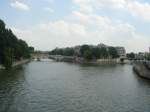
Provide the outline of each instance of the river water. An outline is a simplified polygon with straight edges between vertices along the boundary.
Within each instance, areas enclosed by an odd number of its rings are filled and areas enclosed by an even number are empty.
[[[0,73],[0,112],[150,112],[150,81],[143,79],[139,78],[132,70],[132,66],[130,65],[83,65],[68,63],[49,61],[34,62],[34,61],[27,64],[20,66],[9,71],[1,70]]]

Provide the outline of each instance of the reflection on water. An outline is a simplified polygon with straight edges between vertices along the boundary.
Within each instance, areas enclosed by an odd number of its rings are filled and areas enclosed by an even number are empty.
[[[131,65],[81,65],[69,63],[56,62],[45,60],[40,61],[42,62],[32,62],[27,64],[20,67],[15,68],[9,71],[1,70],[0,73],[0,112],[150,112],[150,81],[142,79],[138,77],[133,73]]]
[[[21,88],[22,90],[24,87],[23,88],[24,78],[25,78],[24,75],[24,68],[20,67],[17,67],[17,68],[7,71],[6,70],[0,71],[0,108],[1,106],[0,111],[4,112],[5,111],[7,112],[8,111],[10,106],[14,103],[15,99],[19,93]]]

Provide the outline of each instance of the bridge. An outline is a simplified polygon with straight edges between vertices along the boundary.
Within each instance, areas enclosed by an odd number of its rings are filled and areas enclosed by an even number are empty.
[[[75,60],[75,57],[71,56],[67,56],[57,55],[49,55],[49,58],[54,60],[59,61],[72,62]]]
[[[35,59],[48,59],[49,57],[49,53],[47,52],[36,52],[32,54],[32,58]]]

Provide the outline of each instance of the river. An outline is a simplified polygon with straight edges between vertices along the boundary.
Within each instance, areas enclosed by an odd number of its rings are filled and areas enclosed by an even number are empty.
[[[51,61],[44,61],[38,62],[34,61],[27,64],[14,68],[10,71],[0,70],[0,112],[150,112],[150,81],[143,79],[139,78],[132,70],[132,66],[130,65],[94,65],[82,65],[70,63],[57,62]]]

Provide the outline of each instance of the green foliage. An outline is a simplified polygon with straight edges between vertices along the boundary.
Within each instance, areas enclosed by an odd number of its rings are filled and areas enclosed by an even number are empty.
[[[135,59],[135,55],[132,51],[132,53],[128,53],[127,56],[128,59]]]
[[[147,54],[146,58],[145,56],[146,60],[150,61],[150,52],[149,54]]]
[[[108,58],[109,54],[106,48],[105,47],[101,47],[103,48],[100,48],[100,58]]]
[[[119,56],[117,51],[114,47],[110,47],[108,48],[109,56],[112,58],[118,58]]]
[[[80,49],[81,56],[83,56],[85,52],[90,50],[90,46],[88,45],[82,45]]]
[[[1,19],[0,21],[0,64],[3,64],[8,65],[5,63],[10,63],[12,59],[10,59],[10,54],[14,56],[12,56],[13,58],[13,60],[19,60],[23,58],[28,58],[30,57],[30,53],[35,49],[32,47],[28,47],[27,43],[24,41],[20,39],[21,40],[17,39],[17,38],[9,28],[8,30],[5,26],[5,24]],[[11,51],[13,49],[13,53],[11,53]],[[9,49],[11,48],[11,50]]]
[[[100,48],[96,47],[93,48],[91,48],[92,56],[93,58],[98,59],[100,58],[100,53],[101,55]]]
[[[67,48],[63,50],[63,55],[68,56],[73,56],[74,55],[74,51],[73,48]]]
[[[69,56],[73,56],[74,55],[74,51],[73,48],[67,48],[61,49],[57,48],[53,50],[48,54],[53,55],[60,55]]]
[[[32,46],[28,47],[28,49],[30,53],[34,53],[34,47],[30,47]]]
[[[63,49],[56,48],[49,53],[51,55],[63,55]]]
[[[13,53],[13,49],[11,48],[5,48],[4,53],[4,65],[6,69],[10,69],[13,63],[13,55],[14,57]]]
[[[84,56],[83,54],[84,59],[88,60],[92,60],[93,55],[91,51],[92,50],[87,50],[84,52]]]
[[[74,48],[57,48],[53,50],[48,54],[53,55],[57,55],[72,56],[80,56],[87,60],[103,59],[108,58],[118,58],[119,56],[117,51],[116,48],[112,47],[103,47],[93,46],[87,45],[83,45],[81,46],[80,47],[79,52],[77,55],[75,52],[76,49]]]

